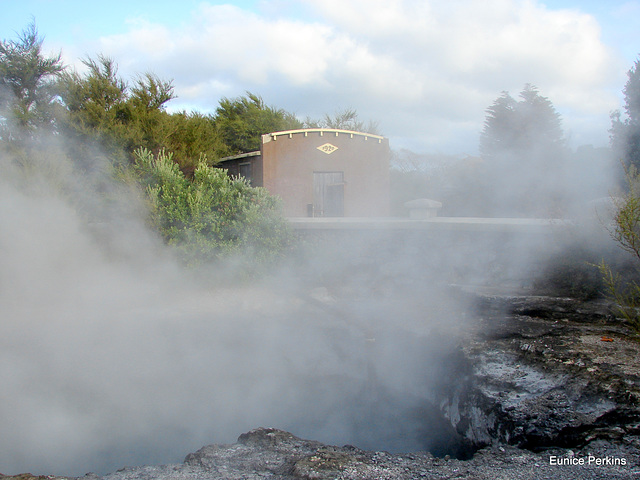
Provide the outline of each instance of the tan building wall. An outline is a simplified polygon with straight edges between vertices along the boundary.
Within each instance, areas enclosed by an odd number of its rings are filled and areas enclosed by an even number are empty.
[[[388,139],[380,136],[342,130],[322,129],[308,129],[267,134],[262,136],[262,186],[283,199],[286,216],[294,217],[311,216],[335,216],[358,217],[389,216],[389,169],[390,155]]]

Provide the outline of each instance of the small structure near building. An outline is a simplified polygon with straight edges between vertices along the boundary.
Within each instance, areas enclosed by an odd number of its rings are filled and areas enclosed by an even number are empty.
[[[438,212],[442,207],[442,203],[432,199],[421,198],[404,203],[405,208],[409,209],[409,218],[416,219],[438,217]]]
[[[285,215],[289,217],[383,217],[389,215],[389,172],[390,154],[388,140],[381,136],[359,132],[334,129],[302,129],[267,134],[262,136],[261,150],[222,159],[217,166],[227,169],[229,175],[240,175],[248,179],[252,186],[263,187],[283,200]]]

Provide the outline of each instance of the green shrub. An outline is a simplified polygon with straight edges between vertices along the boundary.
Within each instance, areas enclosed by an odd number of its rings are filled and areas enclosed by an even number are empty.
[[[598,265],[609,296],[615,303],[617,313],[629,323],[635,330],[640,331],[640,287],[634,280],[624,280],[620,274],[615,272],[603,261]]]
[[[571,297],[582,300],[590,300],[602,296],[604,292],[603,279],[594,263],[598,261],[598,254],[579,244],[572,244],[557,253],[549,258],[541,272],[534,281],[533,285],[536,292],[547,295]]]
[[[618,245],[635,259],[632,266],[626,266],[626,270],[631,270],[636,274],[631,276],[621,274],[625,269],[618,267],[614,269],[604,261],[598,265],[610,298],[616,303],[618,313],[630,323],[636,330],[640,331],[640,286],[637,281],[637,269],[640,259],[640,175],[633,166],[627,172],[628,189],[623,197],[614,200],[616,208],[611,235]]]
[[[138,149],[135,153],[135,169],[137,177],[145,189],[151,208],[151,221],[168,243],[177,249],[188,265],[195,265],[233,256],[242,256],[253,262],[263,264],[281,256],[290,242],[290,230],[282,214],[279,200],[262,188],[252,188],[244,178],[230,178],[224,170],[211,167],[202,162],[198,164],[191,179],[187,179],[173,160],[171,153],[160,152],[156,157],[147,149]]]

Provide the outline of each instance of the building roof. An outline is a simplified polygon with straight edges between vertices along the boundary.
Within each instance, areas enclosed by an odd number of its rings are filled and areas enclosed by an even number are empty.
[[[370,138],[378,140],[380,144],[384,138],[383,136],[367,133],[348,130],[324,128],[311,128],[309,129],[302,129],[274,132],[262,135],[262,143],[267,143],[273,140],[277,140],[278,137],[287,136],[290,138],[294,135],[299,134],[306,136],[312,133],[316,133],[320,136],[329,135],[334,136],[347,135],[353,138],[356,136],[364,137],[366,139]]]
[[[317,134],[320,136],[332,136],[337,137],[343,135],[353,138],[356,136],[362,137],[366,140],[369,138],[376,139],[380,144],[385,137],[378,135],[362,132],[348,130],[324,128],[312,128],[308,129],[300,129],[274,132],[262,135],[262,143],[267,143],[273,140],[277,140],[278,137],[286,136],[290,138],[294,135],[300,134],[307,136],[310,134]],[[219,159],[218,163],[252,157],[261,155],[260,150],[236,155],[224,157]]]
[[[218,162],[222,162],[239,159],[252,157],[257,156],[258,156],[262,153],[259,151],[254,151],[252,152],[244,153],[236,155],[224,157],[219,159]]]

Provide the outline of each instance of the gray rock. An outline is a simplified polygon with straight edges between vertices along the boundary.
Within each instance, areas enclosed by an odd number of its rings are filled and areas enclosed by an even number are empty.
[[[640,347],[635,333],[611,316],[607,304],[580,304],[568,299],[549,299],[537,297],[508,297],[486,302],[493,308],[498,304],[510,314],[506,316],[489,313],[468,337],[463,347],[466,360],[473,368],[466,378],[454,385],[441,401],[443,411],[460,433],[477,445],[488,444],[498,441],[535,450],[553,447],[582,447],[597,439],[617,440],[627,444],[637,444],[640,418]]]
[[[555,479],[571,480],[604,478],[615,479],[627,479],[640,469],[640,460],[636,452],[619,448],[602,441],[589,452],[558,449],[543,453],[537,453],[508,446],[488,447],[477,452],[472,460],[464,461],[448,458],[436,458],[427,453],[394,454],[366,451],[350,446],[330,446],[298,438],[287,432],[271,428],[259,428],[241,435],[236,444],[207,446],[187,456],[184,464],[153,467],[141,467],[119,471],[102,478],[106,480],[160,479],[167,480],[209,479],[214,480],[262,480],[266,478],[284,480],[302,479],[306,480],[421,479],[463,478],[480,480]],[[610,465],[596,465],[594,460],[589,464],[589,454],[602,462],[609,461]],[[563,465],[573,459],[583,459],[585,465]]]

